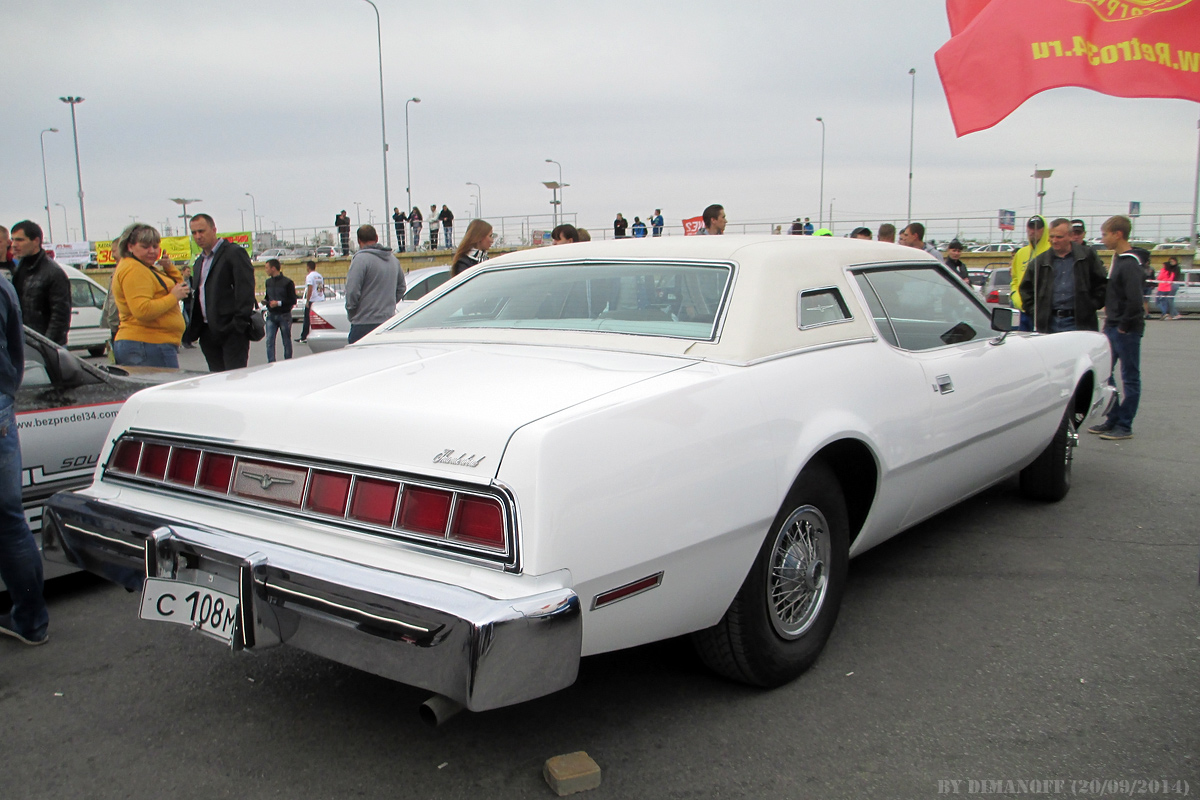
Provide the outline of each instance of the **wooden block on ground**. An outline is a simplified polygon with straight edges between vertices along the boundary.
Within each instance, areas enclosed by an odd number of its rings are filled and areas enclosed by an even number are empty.
[[[552,757],[545,762],[542,774],[549,785],[560,797],[599,787],[601,783],[601,769],[583,750],[578,752]]]

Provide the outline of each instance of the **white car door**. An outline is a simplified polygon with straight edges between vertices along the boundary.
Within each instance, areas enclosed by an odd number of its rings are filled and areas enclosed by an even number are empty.
[[[932,400],[930,424],[921,429],[921,487],[905,524],[914,523],[1011,474],[1037,449],[1044,432],[1045,409],[1056,402],[1041,359],[1028,336],[1002,336],[991,329],[990,315],[975,298],[937,266],[930,265],[865,271],[857,276],[865,292],[872,290],[885,311],[891,331],[884,333],[923,375]]]

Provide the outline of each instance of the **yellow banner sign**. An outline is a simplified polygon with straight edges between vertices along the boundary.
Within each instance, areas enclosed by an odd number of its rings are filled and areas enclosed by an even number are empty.
[[[161,249],[175,262],[186,262],[192,260],[199,252],[190,236],[178,236],[161,238]],[[114,266],[116,262],[115,254],[112,241],[97,241],[96,246],[97,263],[101,266]],[[232,233],[219,233],[218,236],[230,243],[241,247],[250,253],[252,246],[252,232],[234,232]]]

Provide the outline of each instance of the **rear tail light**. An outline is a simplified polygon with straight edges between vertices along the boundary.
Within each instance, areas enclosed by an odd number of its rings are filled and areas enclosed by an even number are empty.
[[[170,450],[169,445],[145,443],[143,447],[137,473],[139,476],[161,481],[165,478]]]
[[[228,492],[233,471],[234,460],[233,456],[224,454],[206,453],[202,461],[199,480],[199,487],[212,491],[224,493]]]
[[[405,489],[400,511],[399,527],[418,533],[444,535],[448,524],[450,507],[453,496],[451,492],[410,486]]]
[[[505,545],[505,528],[503,511],[498,501],[488,498],[460,496],[456,507],[454,520],[450,533],[451,539],[498,549],[503,549]]]
[[[400,486],[397,482],[364,478],[360,478],[355,482],[354,495],[350,505],[349,517],[353,520],[390,527],[395,519],[396,507]]]
[[[312,463],[290,457],[253,456],[210,450],[204,445],[171,444],[156,437],[148,442],[131,435],[120,439],[114,446],[105,469],[115,477],[129,477],[179,491],[197,490],[208,496],[219,495],[233,501],[316,514],[371,526],[378,532],[392,531],[463,547],[490,551],[497,556],[511,556],[512,523],[503,500],[482,490],[409,483],[406,478]]]
[[[335,330],[334,326],[324,319],[314,310],[310,312],[310,330]]]
[[[124,439],[117,443],[109,462],[112,469],[135,475],[140,458],[142,447],[141,442],[129,439]]]
[[[341,517],[345,515],[351,480],[350,476],[346,474],[320,471],[314,471],[312,474],[308,498],[306,506],[309,510],[324,514]]]
[[[986,302],[988,303],[999,304],[999,290],[993,290],[987,295]]]
[[[167,477],[169,481],[186,485],[195,485],[199,469],[201,451],[195,449],[181,448],[174,448],[171,459]]]

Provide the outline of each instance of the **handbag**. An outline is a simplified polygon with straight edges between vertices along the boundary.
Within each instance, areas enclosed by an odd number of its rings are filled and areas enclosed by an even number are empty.
[[[250,318],[250,324],[247,334],[250,341],[255,342],[262,341],[265,337],[265,319],[261,310],[255,307]]]

